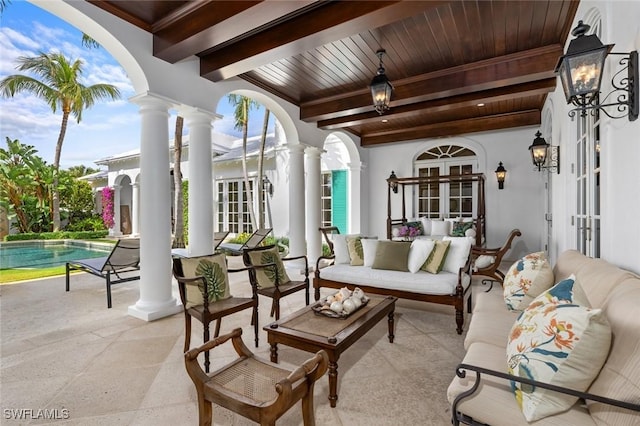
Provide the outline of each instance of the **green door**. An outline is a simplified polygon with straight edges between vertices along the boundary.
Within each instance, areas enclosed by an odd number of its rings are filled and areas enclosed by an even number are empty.
[[[347,194],[347,170],[333,170],[332,175],[332,225],[338,227],[341,233],[344,234],[347,232],[347,219],[348,215]]]

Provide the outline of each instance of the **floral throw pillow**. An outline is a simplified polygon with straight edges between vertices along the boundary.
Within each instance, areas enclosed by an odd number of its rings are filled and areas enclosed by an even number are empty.
[[[272,263],[276,265],[263,268],[256,269],[255,274],[256,274],[257,284],[259,288],[274,287],[277,279],[279,285],[287,283],[291,281],[287,273],[282,260],[278,252],[278,248],[275,246],[269,249],[261,250],[249,252],[249,256],[251,260],[251,265],[264,265]]]
[[[569,294],[568,290],[574,283],[566,279],[560,287],[555,286],[556,295],[547,293],[536,300],[522,312],[512,327],[507,344],[507,361],[509,374],[520,377],[580,391],[586,391],[599,372],[607,358],[611,341],[611,329],[601,309],[593,309],[571,303],[566,298]],[[575,404],[578,398],[544,389],[537,386],[511,381],[512,390],[526,420],[530,422],[565,411]]]
[[[194,306],[203,305],[204,301],[204,293],[207,293],[208,302],[211,303],[231,297],[229,290],[228,276],[226,258],[224,254],[216,254],[216,255],[187,258],[181,258],[180,260],[184,277],[191,278],[198,276],[202,276],[203,280],[185,285],[186,295],[186,308],[190,308]]]
[[[505,276],[503,284],[503,293],[505,302],[509,310],[518,311],[524,310],[535,298],[554,284],[554,279],[553,272],[544,252],[530,253],[514,263],[510,268]]]
[[[360,266],[364,265],[364,253],[363,246],[361,240],[363,239],[359,236],[354,237],[346,237],[347,244],[350,260],[350,265],[355,266]]]
[[[461,222],[454,222],[452,227],[451,236],[456,237],[462,237],[466,236],[466,231],[472,229],[473,227],[473,222],[465,222],[459,221]]]

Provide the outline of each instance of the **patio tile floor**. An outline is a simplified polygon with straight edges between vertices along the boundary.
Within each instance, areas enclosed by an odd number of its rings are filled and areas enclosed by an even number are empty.
[[[0,286],[0,401],[3,425],[33,424],[98,425],[197,425],[195,389],[184,368],[183,355],[184,321],[182,313],[148,323],[127,315],[127,308],[138,300],[138,282],[124,283],[113,287],[113,309],[106,309],[105,281],[84,273],[71,277],[71,292],[65,293],[63,277]],[[339,370],[339,400],[336,408],[330,408],[327,398],[329,381],[323,377],[315,387],[316,425],[388,425],[411,424],[450,425],[450,408],[446,400],[446,389],[463,355],[463,337],[456,334],[452,307],[400,300],[396,306],[396,339],[391,345],[386,338],[386,320],[380,323],[341,356]],[[270,299],[260,297],[260,346],[254,349],[250,312],[236,314],[223,320],[222,333],[241,326],[247,347],[268,360],[269,350],[262,326],[269,323]],[[214,406],[214,424],[219,425],[250,425],[254,423],[227,410]],[[312,354],[282,346],[278,350],[284,364],[300,364]],[[304,295],[300,293],[284,298],[281,306],[283,316],[304,306]],[[236,295],[248,294],[248,276],[232,274],[231,291]],[[229,344],[212,354],[212,369],[228,361],[234,353]],[[279,420],[278,425],[301,425],[300,407],[295,407]],[[202,343],[202,325],[194,320],[192,348]],[[230,259],[230,267],[242,265],[239,256]],[[45,419],[45,414],[69,418]],[[177,298],[177,287],[174,281],[174,294]]]

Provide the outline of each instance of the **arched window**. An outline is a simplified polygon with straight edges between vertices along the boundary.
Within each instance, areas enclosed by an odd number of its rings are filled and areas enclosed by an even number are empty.
[[[460,183],[423,184],[419,185],[415,194],[416,212],[418,217],[440,218],[457,217],[476,217],[476,210],[477,187],[470,182]],[[478,167],[476,153],[471,149],[456,145],[439,145],[420,154],[414,164],[414,176],[429,177],[451,175],[461,175],[474,173]]]

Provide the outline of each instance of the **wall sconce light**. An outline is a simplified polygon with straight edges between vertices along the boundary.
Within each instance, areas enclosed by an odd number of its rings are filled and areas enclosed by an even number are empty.
[[[560,155],[559,146],[553,146],[547,143],[539,131],[537,131],[533,143],[529,147],[533,164],[540,172],[543,168],[552,171],[556,171],[559,175],[560,171]]]
[[[627,116],[631,122],[638,118],[640,107],[638,85],[638,50],[627,53],[610,52],[614,44],[604,45],[596,35],[584,35],[591,27],[581,20],[571,33],[575,38],[570,43],[566,53],[559,60],[555,70],[560,76],[567,103],[577,106],[569,112],[569,116],[573,118],[578,110],[584,117],[589,109],[592,114],[597,110],[601,110],[611,118],[621,118],[625,115],[613,116],[604,108],[615,106],[618,112],[622,113],[627,109]],[[611,81],[614,90],[600,100],[600,92],[602,76],[605,60],[608,55],[620,55],[624,57],[618,63],[624,67],[614,74]],[[605,103],[606,99],[613,95],[618,97],[615,102]],[[626,77],[622,74],[627,69]]]
[[[394,193],[398,193],[398,186],[397,177],[394,171],[392,171],[388,179],[387,179],[389,186]]]
[[[373,100],[374,109],[381,115],[389,109],[391,97],[393,91],[393,87],[385,73],[385,70],[383,66],[382,57],[386,52],[384,49],[380,49],[375,53],[379,58],[379,67],[376,76],[371,80],[370,88]]]
[[[264,175],[263,178],[263,190],[267,192],[270,195],[268,196],[273,196],[273,194],[274,188],[272,183],[266,175]]]
[[[498,189],[500,190],[504,189],[504,184],[507,170],[503,167],[503,163],[499,161],[499,165],[495,171],[496,176],[498,183]]]

